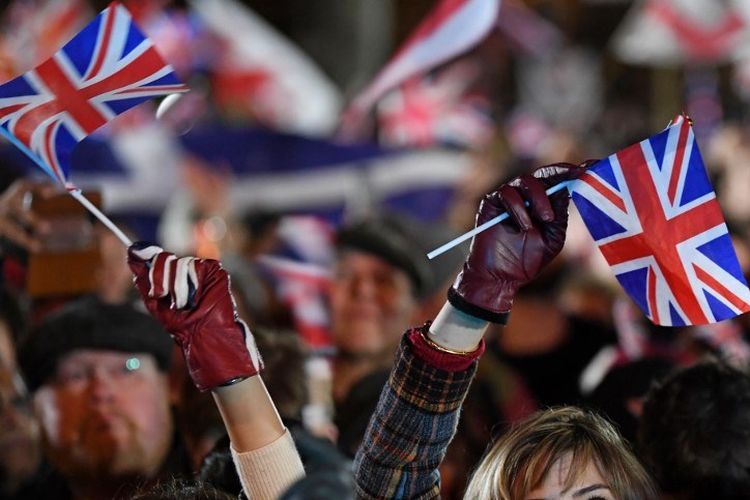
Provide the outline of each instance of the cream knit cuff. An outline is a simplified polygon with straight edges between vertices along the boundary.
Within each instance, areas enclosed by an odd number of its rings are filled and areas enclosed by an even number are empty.
[[[294,483],[305,475],[304,468],[290,433],[287,428],[283,435],[273,442],[259,449],[241,453],[237,452],[230,446],[232,457],[245,493],[250,500],[275,500]]]

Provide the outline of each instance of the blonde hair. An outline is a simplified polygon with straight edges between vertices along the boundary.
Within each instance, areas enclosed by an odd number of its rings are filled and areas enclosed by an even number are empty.
[[[474,500],[522,500],[543,481],[554,464],[563,457],[570,456],[570,466],[564,484],[569,488],[592,461],[617,500],[650,500],[658,497],[651,479],[612,425],[594,412],[573,407],[562,407],[538,412],[510,431],[496,442],[486,454],[471,478],[464,498]]]

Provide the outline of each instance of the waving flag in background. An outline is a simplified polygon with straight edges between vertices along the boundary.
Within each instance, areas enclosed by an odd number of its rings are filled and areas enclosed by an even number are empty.
[[[669,326],[713,323],[750,311],[750,291],[740,269],[719,205],[703,164],[689,120],[680,115],[663,132],[619,152],[593,165],[581,179],[571,185],[572,197],[587,227],[624,289],[654,323]]]
[[[0,125],[19,141],[20,145],[42,160],[49,175],[65,185],[69,176],[71,154],[77,143],[117,115],[150,98],[188,89],[177,80],[170,66],[163,61],[149,39],[145,37],[135,24],[127,10],[117,3],[113,3],[99,15],[54,55],[32,70],[0,86]]]
[[[720,64],[737,57],[750,38],[750,31],[741,11],[743,2],[735,0],[718,2],[713,0],[644,0],[633,4],[625,19],[617,29],[611,40],[612,49],[619,58],[632,64],[673,65],[685,63]]]
[[[218,108],[235,117],[249,117],[276,130],[320,137],[329,135],[335,126],[340,108],[340,91],[306,54],[245,5],[234,0],[190,0],[189,5],[208,32],[216,36],[223,46],[210,65],[211,85]]]
[[[453,64],[436,76],[410,79],[398,88],[389,93],[378,103],[379,133],[380,140],[384,145],[397,147],[406,145],[429,146],[437,142],[460,145],[483,144],[491,138],[494,124],[490,117],[491,113],[491,102],[480,94],[466,94],[468,87],[475,81],[479,68],[468,61],[460,61]]]
[[[331,284],[332,279],[329,272],[324,268],[310,264],[273,256],[260,256],[257,262],[274,274],[278,283],[276,292],[292,311],[295,328],[309,347],[316,351],[324,351],[331,348],[332,343],[329,330],[330,322],[326,301],[326,297]]]
[[[370,83],[351,102],[342,115],[338,137],[347,140],[360,140],[371,134],[369,114],[377,106],[381,141],[390,146],[424,146],[442,143],[472,147],[484,145],[491,136],[494,123],[490,118],[491,102],[487,97],[493,85],[493,71],[499,61],[475,53],[468,56],[482,60],[472,62],[482,71],[466,71],[466,55],[490,37],[496,35],[502,36],[509,48],[522,52],[525,56],[538,57],[548,54],[562,43],[563,36],[556,27],[517,0],[440,0]],[[455,65],[465,66],[456,71]]]
[[[38,62],[49,57],[87,23],[92,14],[85,0],[16,0],[8,5],[4,13],[0,32],[0,79],[6,80],[33,67]]]
[[[428,71],[475,46],[496,26],[501,0],[441,0],[422,22],[370,84],[355,97],[343,114],[341,132],[345,138],[355,138],[362,134],[365,117],[384,94],[405,81]]]

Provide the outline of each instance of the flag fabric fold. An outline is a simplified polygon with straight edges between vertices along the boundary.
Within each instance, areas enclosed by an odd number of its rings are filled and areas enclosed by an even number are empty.
[[[680,115],[662,132],[616,153],[594,164],[583,177],[570,185],[572,197],[587,227],[620,283],[633,300],[654,323],[667,326],[706,324],[728,319],[750,310],[750,291],[741,270],[718,202],[704,165],[688,119]]]
[[[72,151],[78,142],[118,115],[150,98],[187,90],[157,52],[153,44],[134,23],[128,11],[115,1],[51,57],[23,75],[0,85],[0,126],[10,133],[18,146],[40,159],[39,165],[54,179],[64,184],[68,184]]]

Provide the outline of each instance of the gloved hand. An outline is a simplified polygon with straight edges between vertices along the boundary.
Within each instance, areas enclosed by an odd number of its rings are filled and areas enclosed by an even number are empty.
[[[229,277],[218,261],[190,257],[178,258],[157,246],[140,242],[132,245],[128,250],[128,263],[135,276],[135,284],[147,308],[172,336],[182,350],[190,374],[196,386],[202,391],[231,383],[257,374],[263,367],[253,336],[245,323],[238,318],[233,297],[230,292]]]
[[[534,279],[540,272],[562,249],[567,228],[569,197],[568,191],[564,189],[548,197],[544,191],[551,186],[581,176],[590,162],[586,162],[578,166],[564,163],[550,165],[536,169],[533,173],[521,176],[503,185],[496,191],[485,196],[480,205],[476,217],[477,226],[507,211],[511,215],[508,219],[474,236],[467,259],[448,294],[449,301],[456,308],[475,317],[498,323],[505,323],[515,295],[520,287]],[[529,207],[525,206],[524,201],[529,201]]]

